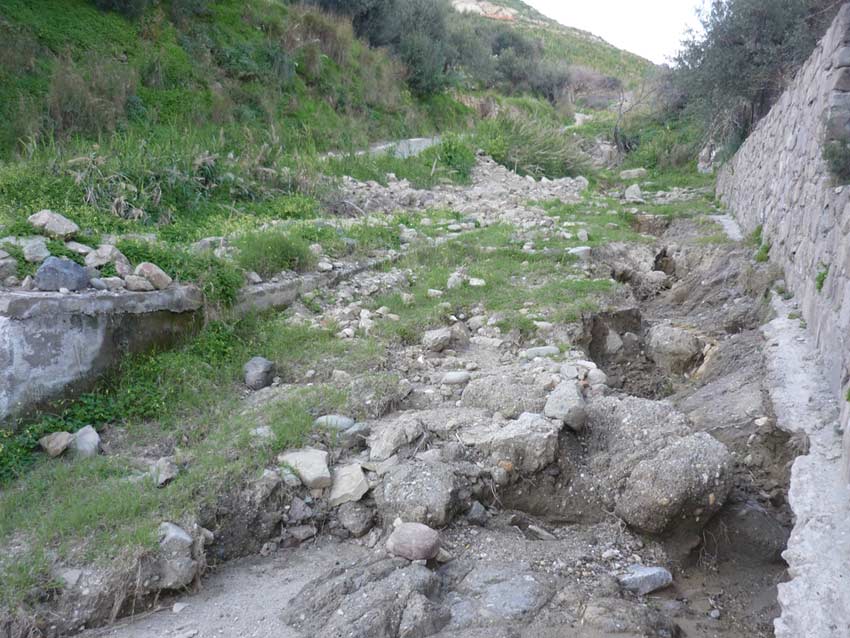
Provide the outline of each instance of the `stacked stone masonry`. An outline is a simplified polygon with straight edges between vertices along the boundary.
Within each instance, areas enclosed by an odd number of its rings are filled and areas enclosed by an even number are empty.
[[[850,185],[836,184],[823,157],[825,145],[835,141],[850,142],[850,2],[841,8],[833,24],[810,58],[767,117],[762,120],[734,157],[721,169],[718,180],[718,195],[738,219],[747,234],[762,228],[763,241],[771,245],[770,258],[784,269],[786,285],[794,294],[824,362],[830,385],[843,404],[841,421],[845,431],[844,448],[845,474],[850,478],[850,405],[844,400],[850,387]]]

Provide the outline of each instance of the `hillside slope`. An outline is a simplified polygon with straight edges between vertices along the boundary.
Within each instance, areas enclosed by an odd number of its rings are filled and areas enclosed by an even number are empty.
[[[635,84],[654,67],[653,63],[635,54],[617,48],[594,34],[578,29],[563,25],[545,16],[521,0],[453,0],[453,7],[462,13],[479,15],[486,19],[497,20],[513,25],[522,33],[542,40],[547,58],[565,60],[572,66],[583,67],[620,80],[627,86]]]

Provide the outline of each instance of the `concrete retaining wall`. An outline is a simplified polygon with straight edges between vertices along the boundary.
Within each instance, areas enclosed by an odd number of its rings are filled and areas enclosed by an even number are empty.
[[[825,145],[834,140],[850,141],[850,6],[844,5],[827,34],[776,105],[719,174],[718,195],[736,216],[747,234],[762,226],[764,241],[772,245],[770,258],[784,269],[786,283],[797,299],[824,362],[831,389],[843,399],[850,385],[850,186],[836,185],[822,156]],[[845,430],[845,469],[850,459],[850,406],[843,400],[842,422]]]
[[[200,327],[202,299],[200,292],[194,286],[175,286],[165,291],[144,293],[91,292],[69,295],[57,293],[11,292],[0,294],[0,422],[7,422],[61,398],[83,391],[119,362],[123,355],[147,350],[153,347],[168,347]]]

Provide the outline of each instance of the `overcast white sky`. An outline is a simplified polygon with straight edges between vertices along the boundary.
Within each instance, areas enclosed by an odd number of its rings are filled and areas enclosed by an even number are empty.
[[[696,17],[697,8],[703,5],[704,0],[524,0],[542,13],[566,25],[592,32],[618,47],[636,53],[657,63],[665,63],[674,55],[683,36],[688,27],[699,27]]]

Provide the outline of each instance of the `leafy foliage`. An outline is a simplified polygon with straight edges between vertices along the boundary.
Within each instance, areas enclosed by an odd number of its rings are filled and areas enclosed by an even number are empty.
[[[686,42],[676,61],[678,67],[674,77],[678,93],[675,102],[677,108],[688,107],[698,114],[706,128],[713,128],[715,135],[722,138],[749,133],[757,121],[767,113],[784,88],[787,81],[811,53],[818,39],[822,36],[841,4],[831,0],[778,0],[767,2],[760,0],[713,0],[711,7],[703,19],[704,35],[693,37]]]

